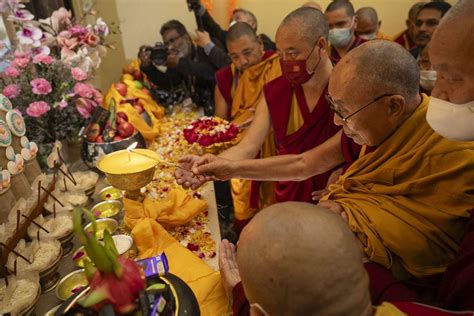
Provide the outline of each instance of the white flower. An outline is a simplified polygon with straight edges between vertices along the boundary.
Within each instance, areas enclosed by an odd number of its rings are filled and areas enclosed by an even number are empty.
[[[30,21],[34,19],[34,15],[32,14],[27,10],[17,10],[13,12],[14,13],[7,18],[12,21],[23,22]]]
[[[109,29],[107,25],[104,20],[100,17],[96,20],[96,23],[94,27],[94,30],[102,37],[106,37],[109,33]]]
[[[39,47],[41,45],[40,38],[41,40],[43,34],[41,30],[38,28],[30,24],[24,24],[22,29],[21,29],[17,32],[17,36],[21,44],[31,45],[35,47]]]

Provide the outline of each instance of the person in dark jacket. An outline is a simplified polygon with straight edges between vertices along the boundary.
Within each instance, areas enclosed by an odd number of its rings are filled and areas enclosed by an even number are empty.
[[[142,46],[139,51],[140,67],[141,71],[147,76],[149,81],[155,86],[154,93],[157,101],[167,106],[170,106],[181,103],[194,103],[204,108],[205,112],[209,115],[213,114],[213,95],[215,84],[214,74],[217,69],[208,59],[203,49],[194,45],[189,34],[183,24],[176,20],[171,20],[163,24],[160,31],[164,44],[158,43],[153,47],[147,46]]]

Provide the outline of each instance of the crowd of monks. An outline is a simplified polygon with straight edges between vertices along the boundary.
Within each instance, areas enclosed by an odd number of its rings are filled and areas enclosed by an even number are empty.
[[[230,180],[235,211],[236,225],[241,232],[237,247],[224,239],[220,247],[220,263],[222,282],[233,305],[234,315],[447,315],[454,313],[444,309],[460,311],[457,315],[474,315],[474,128],[474,7],[474,0],[459,0],[453,7],[443,2],[416,3],[409,11],[406,30],[393,41],[379,31],[381,24],[374,9],[369,7],[356,10],[348,0],[335,0],[324,11],[315,3],[308,3],[288,14],[278,27],[275,37],[276,51],[264,50],[262,42],[248,22],[238,22],[230,27],[226,36],[227,53],[233,64],[216,72],[215,107],[216,115],[234,122],[243,128],[238,144],[218,155],[184,156],[180,161],[184,168],[176,171],[176,179],[181,185],[195,189],[210,180]]]

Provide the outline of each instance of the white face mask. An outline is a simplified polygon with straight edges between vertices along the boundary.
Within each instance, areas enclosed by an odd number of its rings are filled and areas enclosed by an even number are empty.
[[[350,27],[346,28],[336,28],[329,30],[329,34],[328,38],[330,43],[335,47],[338,48],[343,48],[347,46],[352,38],[352,28],[354,24],[354,19],[353,19]]]
[[[420,70],[420,86],[424,89],[431,92],[433,90],[435,83],[437,79],[437,72],[433,70]]]
[[[368,41],[371,40],[375,40],[377,37],[377,32],[369,34],[359,34],[359,37],[363,39]]]
[[[464,141],[470,141],[474,140],[474,100],[464,104],[455,104],[444,100],[431,97],[430,100],[426,117],[427,121],[433,130],[443,137],[453,140]]]

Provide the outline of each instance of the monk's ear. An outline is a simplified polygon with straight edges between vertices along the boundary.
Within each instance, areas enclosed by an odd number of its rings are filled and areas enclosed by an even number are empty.
[[[319,47],[321,51],[327,52],[328,46],[328,42],[324,37],[320,37],[319,41],[318,39],[318,44],[317,44]]]
[[[389,98],[388,114],[393,118],[397,118],[401,117],[405,114],[406,102],[404,97],[400,95],[394,95]]]

